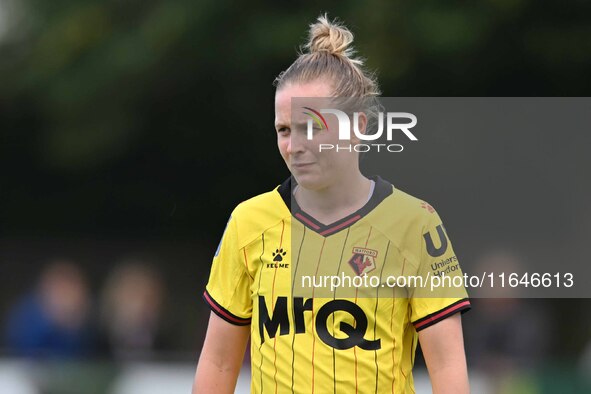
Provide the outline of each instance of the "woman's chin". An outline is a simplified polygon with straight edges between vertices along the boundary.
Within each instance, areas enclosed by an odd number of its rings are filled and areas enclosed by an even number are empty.
[[[326,178],[323,175],[306,173],[304,174],[293,174],[299,186],[309,190],[319,190],[325,187],[327,182]]]

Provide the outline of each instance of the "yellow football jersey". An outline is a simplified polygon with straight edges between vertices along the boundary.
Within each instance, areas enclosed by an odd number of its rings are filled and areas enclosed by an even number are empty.
[[[292,178],[274,190],[239,204],[233,212],[214,258],[204,298],[215,314],[233,324],[251,326],[251,393],[414,393],[412,370],[419,331],[457,312],[465,312],[471,307],[464,287],[429,287],[428,278],[444,275],[455,277],[463,275],[439,216],[430,205],[399,190],[379,177],[375,177],[375,190],[366,205],[356,212],[330,225],[322,224],[299,208],[292,196]],[[392,285],[391,278],[425,278],[424,286],[409,282],[406,286]],[[348,286],[331,287],[319,278],[341,278]],[[352,286],[350,281],[372,278],[372,285]]]

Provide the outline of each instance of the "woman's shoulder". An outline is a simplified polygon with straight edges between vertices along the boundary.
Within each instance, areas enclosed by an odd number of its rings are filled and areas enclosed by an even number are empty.
[[[376,216],[383,219],[382,221],[386,222],[394,228],[411,228],[415,227],[419,229],[426,227],[433,221],[438,221],[438,214],[430,203],[421,198],[411,194],[392,185],[393,193],[377,208]]]
[[[377,176],[371,178],[376,180],[376,190],[386,195],[381,208],[387,213],[387,212],[396,216],[401,215],[416,218],[423,218],[427,216],[426,214],[430,212],[434,212],[434,210],[428,202],[405,191],[396,186],[389,181]],[[382,191],[387,189],[387,194]]]
[[[287,212],[289,215],[289,210],[277,188],[274,189],[254,196],[238,204],[234,210],[237,215],[245,215],[249,216],[253,214],[259,214],[266,212],[283,215]]]
[[[235,222],[241,239],[247,240],[255,236],[259,236],[268,229],[275,226],[288,223],[290,216],[290,212],[288,207],[279,192],[277,188],[272,190],[252,197],[238,204],[232,213],[232,218]]]
[[[398,205],[405,211],[412,216],[427,217],[429,213],[433,213],[434,211],[433,207],[425,200],[400,189],[395,188],[393,194],[394,200],[393,202]]]

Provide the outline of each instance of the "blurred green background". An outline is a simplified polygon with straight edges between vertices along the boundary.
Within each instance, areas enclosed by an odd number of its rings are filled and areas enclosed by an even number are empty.
[[[295,59],[297,47],[305,42],[307,26],[322,12],[342,19],[355,34],[355,47],[378,74],[384,96],[590,96],[591,80],[591,3],[584,1],[487,0],[478,2],[333,1],[316,2],[135,0],[0,0],[0,277],[0,322],[4,323],[27,289],[34,288],[44,267],[55,259],[70,260],[81,272],[91,300],[104,298],[104,288],[114,269],[130,259],[150,265],[162,287],[157,344],[152,345],[149,359],[162,363],[183,362],[193,368],[203,339],[208,310],[200,299],[212,256],[232,207],[244,199],[275,187],[289,174],[275,147],[272,79]],[[501,392],[584,392],[589,388],[581,376],[591,375],[591,352],[584,350],[591,337],[589,300],[531,300],[551,324],[543,341],[545,348],[515,381]],[[101,360],[93,371],[108,381],[121,372],[112,365],[116,352],[104,345],[84,359]],[[401,180],[408,191],[417,190],[422,183],[408,168]],[[462,246],[461,227],[455,246],[470,257],[478,252]],[[51,381],[44,392],[68,392],[65,386]],[[7,341],[0,341],[7,361],[14,356]],[[550,376],[562,388],[553,388],[542,380]],[[146,360],[145,354],[129,359]]]

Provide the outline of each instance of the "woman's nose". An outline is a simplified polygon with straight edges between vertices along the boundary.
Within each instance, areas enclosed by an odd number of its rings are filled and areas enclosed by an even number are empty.
[[[305,135],[302,134],[304,133],[292,132],[290,136],[287,148],[288,153],[291,153],[289,154],[300,152],[304,150],[305,144]]]

